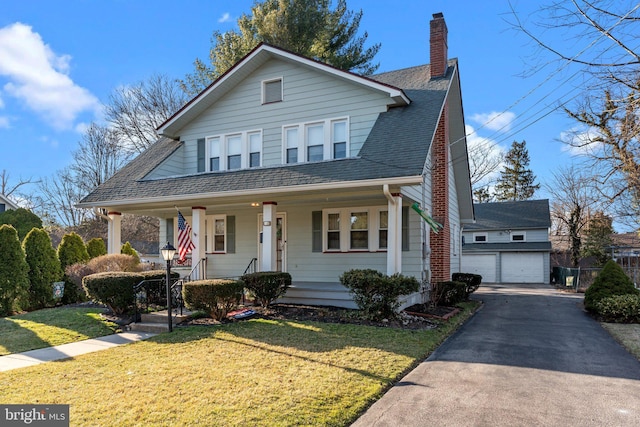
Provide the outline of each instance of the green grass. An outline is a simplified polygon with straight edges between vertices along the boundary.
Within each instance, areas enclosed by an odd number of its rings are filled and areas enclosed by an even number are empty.
[[[66,307],[60,308],[45,309],[0,319],[0,356],[20,352],[78,341],[114,333],[118,328],[117,324],[102,320],[99,315],[105,310],[98,308]]]
[[[640,324],[629,324],[607,323],[600,323],[614,338],[639,360],[640,360]]]
[[[416,331],[346,324],[257,319],[218,326],[176,328],[173,333],[165,333],[148,340],[66,360],[0,373],[0,403],[28,403],[70,404],[72,426],[114,426],[118,425],[191,426],[209,425],[222,426],[347,426],[395,382],[427,356],[475,310],[477,303],[466,303],[464,312],[433,330]]]

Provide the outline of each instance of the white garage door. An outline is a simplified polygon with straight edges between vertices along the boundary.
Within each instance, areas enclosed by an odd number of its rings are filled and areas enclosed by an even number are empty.
[[[501,257],[502,273],[501,278],[503,283],[544,283],[544,262],[542,253],[503,253]]]
[[[491,254],[483,254],[481,255],[463,255],[461,258],[461,272],[468,273],[478,274],[482,276],[482,283],[495,283],[496,279],[496,256]]]

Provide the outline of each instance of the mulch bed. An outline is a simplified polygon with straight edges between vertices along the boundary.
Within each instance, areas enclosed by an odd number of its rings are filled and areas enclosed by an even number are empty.
[[[358,310],[333,307],[284,304],[276,304],[266,308],[253,306],[247,307],[256,312],[251,318],[258,318],[280,320],[314,321],[331,323],[354,324],[415,330],[424,329],[432,329],[438,326],[437,320],[442,320],[458,312],[460,309],[449,307],[438,307],[432,308],[427,305],[418,305],[409,307],[413,310],[402,311],[396,319],[385,319],[381,321],[374,321],[362,318]],[[206,317],[188,320],[182,325],[213,325],[241,321],[236,319],[226,319],[222,322]]]

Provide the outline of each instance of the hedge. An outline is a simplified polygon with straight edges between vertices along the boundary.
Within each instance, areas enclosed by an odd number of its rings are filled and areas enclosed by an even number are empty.
[[[477,274],[467,273],[452,273],[452,281],[457,282],[461,282],[465,283],[466,287],[465,292],[465,299],[468,299],[470,295],[474,292],[480,287],[482,280],[482,276]]]
[[[452,306],[466,300],[467,284],[463,282],[451,281],[446,281],[444,282],[435,282],[431,284],[430,301],[431,299],[432,304],[442,306]]]
[[[284,272],[257,272],[243,275],[240,279],[244,282],[245,286],[258,301],[262,307],[266,307],[285,294],[287,290],[291,285],[292,281],[291,274]]]
[[[640,323],[640,295],[625,294],[602,298],[597,304],[597,310],[602,321],[620,323]]]
[[[244,290],[244,284],[241,280],[223,279],[205,280],[193,281],[184,283],[182,291],[186,307],[192,310],[201,310],[207,312],[214,320],[221,320],[225,318],[228,312],[238,305]]]

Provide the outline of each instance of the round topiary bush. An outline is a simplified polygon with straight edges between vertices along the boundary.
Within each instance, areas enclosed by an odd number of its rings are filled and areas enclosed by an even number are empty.
[[[284,295],[292,282],[292,278],[290,274],[285,272],[274,272],[257,272],[244,275],[241,279],[245,284],[245,286],[250,292],[260,303],[262,307],[266,307],[274,301]]]
[[[212,318],[216,320],[221,320],[225,318],[228,312],[238,305],[244,289],[244,284],[241,280],[223,279],[212,279],[208,280],[193,281],[184,283],[182,291],[185,304],[190,310],[201,310],[209,313]]]
[[[619,295],[627,295],[625,294],[638,295],[640,292],[634,286],[632,281],[624,272],[620,266],[614,260],[609,260],[595,279],[592,285],[585,291],[584,305],[587,310],[594,313],[598,313],[598,302],[604,298]]]

